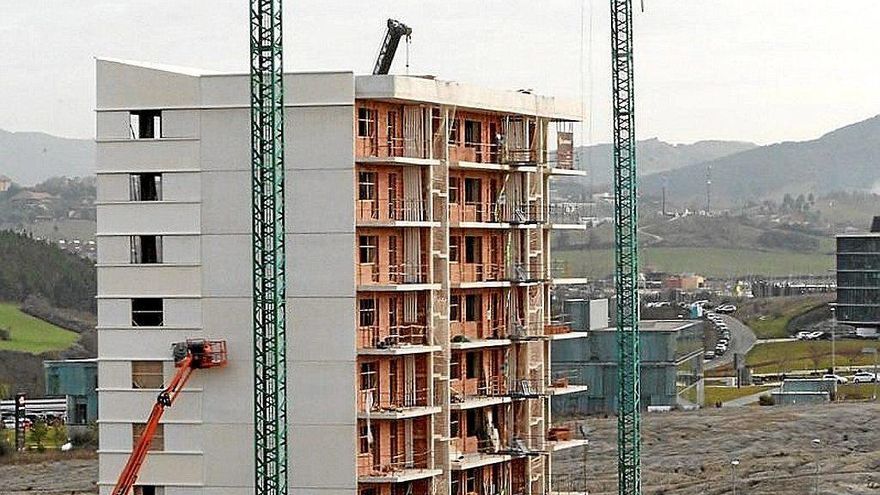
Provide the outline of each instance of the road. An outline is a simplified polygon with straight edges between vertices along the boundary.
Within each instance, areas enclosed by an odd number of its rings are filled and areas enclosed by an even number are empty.
[[[737,319],[727,315],[720,315],[730,331],[730,342],[728,350],[723,356],[714,359],[704,364],[704,368],[708,370],[731,364],[736,353],[745,355],[750,351],[757,341],[757,337],[751,329]]]

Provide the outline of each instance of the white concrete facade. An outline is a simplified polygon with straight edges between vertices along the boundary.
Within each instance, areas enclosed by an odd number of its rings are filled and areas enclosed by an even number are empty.
[[[251,204],[249,80],[247,74],[220,74],[111,60],[97,61],[98,282],[100,493],[109,493],[132,447],[132,424],[144,422],[158,390],[132,388],[132,361],[163,361],[165,382],[174,374],[170,345],[188,338],[225,339],[229,347],[228,367],[197,371],[179,400],[164,418],[164,450],[149,454],[138,483],[160,487],[165,495],[240,495],[253,492],[253,399],[251,273]],[[544,119],[577,120],[580,104],[511,92],[494,92],[430,79],[389,76],[356,77],[350,72],[285,74],[286,228],[288,271],[289,411],[291,492],[300,495],[353,495],[358,492],[358,380],[356,248],[356,100],[409,101],[527,114]],[[162,299],[162,326],[134,326],[131,301],[141,298]],[[131,112],[161,111],[161,135],[147,139],[131,138]],[[161,197],[154,201],[132,201],[132,174],[161,173]],[[161,263],[132,263],[132,236],[161,236]],[[448,394],[431,394],[428,414],[450,410]],[[452,470],[449,459],[436,459],[426,477]],[[448,273],[444,280],[423,290],[449,292]],[[432,427],[433,441],[448,428]],[[549,379],[549,356],[545,357],[544,375]],[[436,486],[436,493],[447,494],[448,486]],[[550,422],[548,405],[543,419]],[[439,343],[448,353],[448,341]]]

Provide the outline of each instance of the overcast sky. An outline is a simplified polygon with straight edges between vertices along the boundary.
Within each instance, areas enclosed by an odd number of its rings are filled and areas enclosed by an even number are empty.
[[[814,138],[827,131],[880,113],[880,57],[877,52],[880,2],[873,0],[844,1],[824,0],[645,0],[647,10],[636,18],[637,115],[639,139],[657,137],[672,142],[691,142],[704,139],[735,139],[763,143]],[[586,142],[609,140],[609,0],[445,0],[287,0],[285,6],[285,70],[371,70],[387,17],[398,18],[413,27],[410,72],[507,89],[532,88],[540,93],[571,97],[588,103],[591,115],[584,132]],[[0,129],[38,131],[69,137],[94,137],[94,57],[115,57],[227,71],[246,71],[248,62],[247,0],[0,0]],[[401,49],[393,71],[403,73],[404,53]]]

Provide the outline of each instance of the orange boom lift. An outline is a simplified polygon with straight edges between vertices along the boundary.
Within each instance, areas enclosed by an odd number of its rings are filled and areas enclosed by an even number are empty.
[[[144,462],[157,427],[166,409],[172,406],[194,370],[224,366],[227,362],[226,342],[197,339],[192,339],[185,342],[175,343],[172,347],[175,365],[178,370],[168,386],[160,392],[152,409],[144,430],[136,443],[128,460],[112,492],[113,495],[128,495],[136,483],[141,468]]]

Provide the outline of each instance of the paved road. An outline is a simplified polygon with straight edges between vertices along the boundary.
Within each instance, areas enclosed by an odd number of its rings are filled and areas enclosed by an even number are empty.
[[[752,404],[759,401],[760,396],[765,395],[769,395],[773,392],[778,390],[774,388],[754,394],[748,396],[742,397],[725,402],[723,402],[722,407],[733,407],[744,406]]]
[[[732,363],[736,352],[744,355],[750,351],[755,344],[757,340],[756,336],[752,330],[740,321],[728,315],[721,315],[730,332],[730,342],[728,350],[723,356],[712,360],[704,364],[704,368],[708,370],[720,367]]]

